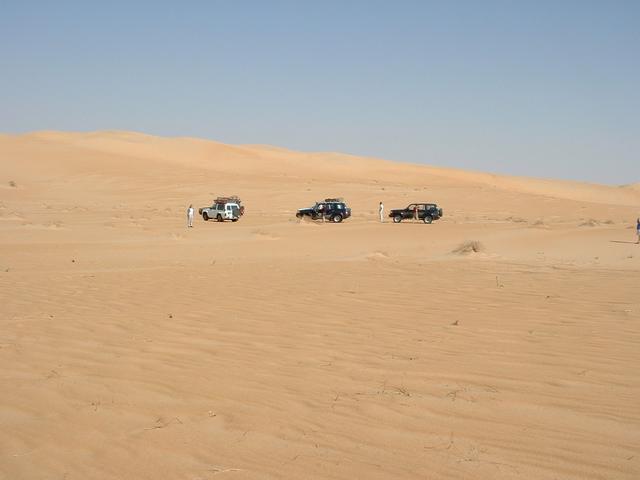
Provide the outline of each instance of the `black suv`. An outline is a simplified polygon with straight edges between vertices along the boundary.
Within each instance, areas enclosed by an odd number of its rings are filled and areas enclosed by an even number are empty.
[[[435,204],[429,203],[413,203],[402,209],[394,209],[389,212],[389,217],[393,218],[393,223],[399,223],[403,220],[408,219],[415,219],[422,220],[424,223],[429,224],[443,216],[443,210]]]
[[[351,217],[351,209],[346,206],[345,202],[341,199],[326,199],[322,202],[317,202],[313,207],[300,209],[295,213],[297,218],[309,217],[314,220],[321,219],[326,219],[338,224],[344,219]]]

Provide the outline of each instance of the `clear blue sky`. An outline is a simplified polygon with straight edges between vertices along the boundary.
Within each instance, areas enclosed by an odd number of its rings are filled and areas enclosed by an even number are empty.
[[[640,1],[320,1],[50,1],[0,1],[0,132],[22,132],[45,129],[84,131],[103,129],[133,130],[168,136],[197,136],[229,143],[264,143],[308,151],[334,151],[503,173],[618,183],[640,182]]]

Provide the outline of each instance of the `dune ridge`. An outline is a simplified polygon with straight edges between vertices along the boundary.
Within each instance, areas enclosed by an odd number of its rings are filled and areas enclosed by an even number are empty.
[[[103,131],[83,133],[45,131],[5,137],[5,142],[10,144],[14,141],[24,140],[28,143],[32,139],[144,160],[165,161],[205,168],[212,168],[241,173],[257,169],[261,173],[292,173],[303,167],[305,172],[315,174],[324,173],[330,177],[348,175],[350,179],[356,176],[364,180],[385,175],[416,175],[418,180],[425,180],[434,176],[459,182],[479,184],[488,187],[559,198],[610,204],[637,205],[639,198],[638,192],[640,183],[616,187],[581,182],[509,176],[422,165],[402,163],[337,153],[305,153],[293,151],[279,147],[255,145],[234,146],[208,140],[186,137],[165,138],[136,132],[116,131]],[[258,163],[258,160],[272,160],[271,164]],[[331,170],[325,167],[331,165]]]

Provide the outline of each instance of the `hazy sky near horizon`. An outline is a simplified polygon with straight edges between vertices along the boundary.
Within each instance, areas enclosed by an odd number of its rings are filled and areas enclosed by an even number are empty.
[[[229,143],[271,144],[306,151],[336,151],[398,160],[510,174],[571,179],[621,184],[640,181],[640,1],[631,1],[361,1],[55,1],[4,1],[0,3],[0,132],[18,133],[36,130],[132,130],[161,135],[202,137]]]

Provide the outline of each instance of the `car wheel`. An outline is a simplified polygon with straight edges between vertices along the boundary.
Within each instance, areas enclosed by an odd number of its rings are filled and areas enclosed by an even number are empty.
[[[208,216],[207,212],[203,212],[202,215],[204,221],[208,221],[209,220],[209,216]]]
[[[232,219],[232,222],[236,222],[239,220],[237,219]]]
[[[396,223],[400,223],[402,221],[402,217],[401,215],[397,215],[393,217],[393,222]]]
[[[432,217],[428,215],[426,216],[425,216],[423,220],[425,224],[431,224],[433,219],[432,218]]]
[[[222,216],[218,214],[217,216],[217,220],[218,222],[222,222],[223,220]]]
[[[341,214],[337,214],[332,217],[332,221],[335,223],[339,223],[342,222],[343,218]]]

